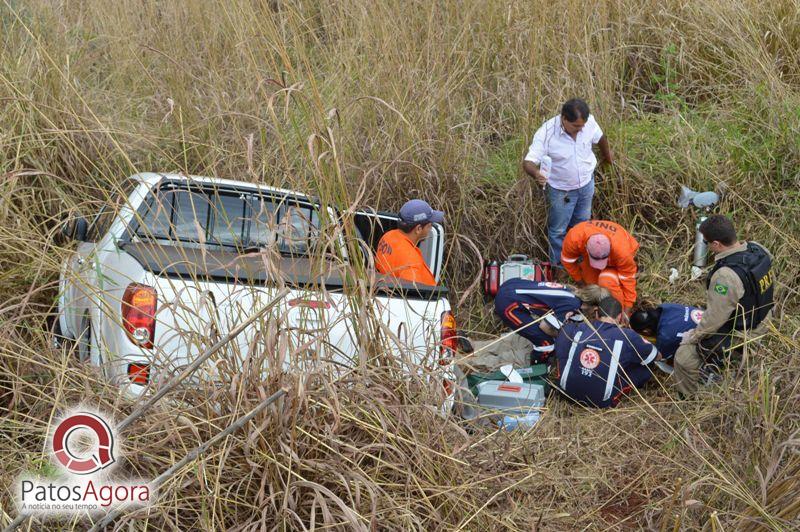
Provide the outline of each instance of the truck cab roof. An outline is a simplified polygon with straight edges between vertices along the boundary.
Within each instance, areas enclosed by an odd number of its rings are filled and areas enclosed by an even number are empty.
[[[234,188],[244,188],[257,189],[295,196],[309,197],[295,191],[251,182],[202,176],[170,173],[143,172],[133,175],[130,179],[153,186],[157,185],[159,182],[167,180],[172,181],[177,181]]]

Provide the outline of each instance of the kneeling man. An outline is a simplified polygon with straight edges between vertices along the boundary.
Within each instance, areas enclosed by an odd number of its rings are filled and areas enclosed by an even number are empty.
[[[615,299],[608,297],[599,302],[597,319],[586,320],[581,323],[566,323],[556,340],[554,352],[557,360],[557,383],[560,390],[570,399],[585,406],[604,408],[616,406],[622,397],[634,389],[642,387],[652,375],[649,365],[660,358],[657,348],[634,331],[620,326],[619,322],[623,313],[622,305]]]

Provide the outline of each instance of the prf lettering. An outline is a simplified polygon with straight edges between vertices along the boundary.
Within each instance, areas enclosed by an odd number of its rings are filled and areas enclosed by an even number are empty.
[[[773,283],[773,279],[771,274],[771,270],[759,280],[759,287],[760,293],[764,293]]]

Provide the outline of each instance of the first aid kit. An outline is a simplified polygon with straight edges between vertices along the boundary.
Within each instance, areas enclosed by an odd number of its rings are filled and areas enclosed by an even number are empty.
[[[536,364],[531,366],[520,368],[514,370],[520,377],[524,383],[542,386],[545,395],[549,390],[549,385],[546,379],[548,374],[548,369],[546,364]],[[488,373],[470,373],[466,379],[467,386],[474,396],[478,396],[478,385],[487,381],[503,381],[508,380],[508,376],[499,370]]]
[[[507,280],[519,278],[540,282],[547,281],[552,283],[553,279],[552,265],[548,262],[541,262],[530,259],[526,254],[512,254],[502,263],[495,260],[489,261],[484,265],[483,277],[484,283],[484,293],[488,296],[495,296],[501,285]]]
[[[478,404],[487,409],[496,410],[505,414],[526,414],[533,408],[543,408],[545,401],[544,388],[540,385],[521,382],[517,383],[506,381],[486,381],[479,384],[477,398]]]
[[[548,388],[544,378],[548,372],[544,364],[514,370],[508,365],[495,372],[486,374],[470,374],[467,379],[467,384],[475,403],[467,408],[467,418],[489,418],[497,425],[506,430],[531,428],[540,419],[541,410],[544,406]]]

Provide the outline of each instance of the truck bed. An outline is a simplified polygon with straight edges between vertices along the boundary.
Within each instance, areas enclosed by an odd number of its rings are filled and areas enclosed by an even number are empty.
[[[324,288],[329,291],[342,291],[346,284],[347,266],[305,257],[283,256],[273,262],[266,253],[238,253],[232,250],[213,250],[143,241],[119,243],[119,247],[132,257],[145,269],[156,275],[169,278],[194,279],[244,285],[277,285],[282,283],[294,288]],[[429,300],[447,297],[448,288],[437,286],[418,285],[380,274],[376,274],[374,287],[377,292],[391,296]],[[323,272],[322,263],[328,266]]]

